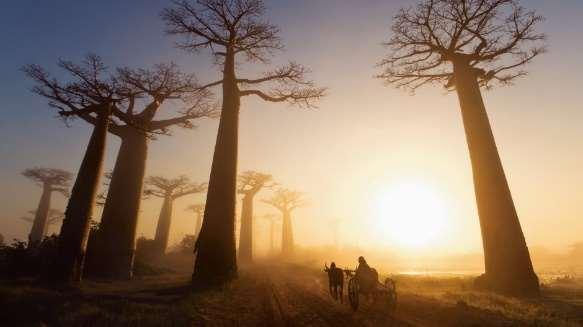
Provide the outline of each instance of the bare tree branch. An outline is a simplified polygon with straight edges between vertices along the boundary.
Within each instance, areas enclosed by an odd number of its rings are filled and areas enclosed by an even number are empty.
[[[60,210],[54,209],[50,209],[48,213],[48,225],[53,225],[58,223],[64,219],[64,212]],[[34,217],[36,213],[36,210],[31,210],[27,212],[32,215],[32,217],[28,216],[20,217],[20,219],[29,223],[33,223],[34,221]]]
[[[240,93],[241,96],[255,95],[268,102],[288,102],[289,104],[296,105],[307,108],[314,108],[315,106],[314,101],[322,98],[325,94],[325,88],[315,88],[295,89],[295,88],[287,90],[284,88],[278,89],[276,88],[268,94],[260,90],[242,90]]]
[[[182,74],[174,63],[155,65],[153,69],[134,69],[126,68],[118,69],[116,78],[119,82],[129,93],[140,94],[143,102],[148,103],[140,110],[135,110],[135,99],[131,96],[129,101],[124,102],[126,109],[116,108],[113,113],[115,117],[127,125],[140,130],[149,135],[156,134],[169,135],[169,127],[176,125],[185,128],[193,128],[192,120],[204,117],[216,118],[216,105],[212,103],[213,93],[208,89],[211,85],[200,86],[194,74]],[[167,100],[177,100],[187,108],[179,111],[177,116],[159,121],[153,120],[160,109]],[[215,85],[220,84],[215,81]]]
[[[528,11],[521,7],[518,0],[425,0],[414,8],[403,9],[395,16],[392,28],[393,36],[385,45],[390,49],[390,54],[378,64],[384,71],[378,77],[398,88],[404,87],[413,90],[427,84],[438,83],[448,86],[452,86],[453,62],[466,62],[476,70],[480,85],[488,87],[492,80],[504,85],[526,73],[520,68],[545,51],[544,34],[536,33],[535,26],[544,19],[533,11]]]
[[[273,177],[271,175],[258,172],[254,171],[245,171],[239,175],[237,192],[240,194],[249,195],[254,195],[258,193],[261,189],[266,188],[272,188],[278,184],[273,181]]]
[[[27,169],[22,172],[22,176],[29,178],[40,186],[46,185],[52,189],[56,190],[61,191],[70,186],[70,183],[73,177],[73,174],[65,170],[49,168],[37,167],[38,168]]]
[[[130,93],[121,86],[116,79],[108,75],[108,70],[99,57],[90,53],[81,64],[76,64],[70,61],[60,60],[58,65],[73,78],[69,81],[62,83],[53,78],[41,67],[37,65],[29,65],[22,68],[26,75],[37,83],[33,91],[49,100],[49,106],[57,108],[60,116],[67,124],[70,119],[78,117],[91,124],[96,124],[98,112],[123,103],[130,96],[137,96]],[[120,134],[119,125],[112,120],[109,127],[111,133]]]
[[[207,187],[207,183],[194,183],[190,182],[189,178],[185,176],[180,176],[174,179],[169,179],[159,176],[150,176],[145,183],[147,188],[144,192],[145,195],[152,195],[157,197],[166,198],[166,197],[174,199],[191,194],[204,192]]]
[[[267,63],[275,51],[283,49],[277,28],[264,20],[265,6],[262,0],[182,0],[173,2],[173,6],[163,11],[162,16],[166,22],[170,34],[183,36],[187,39],[180,47],[192,50],[208,48],[214,53],[217,63],[222,64],[227,56],[236,60],[238,54],[244,54],[246,60]],[[261,85],[266,91],[260,89],[244,90],[238,96],[256,95],[264,100],[272,102],[285,102],[305,107],[314,107],[313,102],[323,96],[325,89],[315,87],[313,82],[305,78],[309,70],[294,62],[265,73],[260,78],[235,78],[236,82],[243,86],[248,85]],[[212,87],[224,83],[221,81],[208,84],[200,88]]]
[[[277,190],[271,198],[261,200],[263,202],[272,206],[283,212],[289,213],[295,209],[299,207],[305,206],[307,204],[304,198],[303,193],[282,188]]]

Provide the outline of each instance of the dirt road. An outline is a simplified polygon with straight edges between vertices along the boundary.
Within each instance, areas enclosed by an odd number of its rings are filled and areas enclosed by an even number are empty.
[[[384,308],[379,304],[375,305],[368,303],[363,304],[359,311],[355,313],[349,306],[346,290],[344,292],[344,304],[333,300],[328,292],[326,275],[322,272],[318,274],[300,267],[264,268],[258,272],[258,277],[265,283],[263,294],[266,311],[267,322],[271,321],[273,325],[284,326],[353,326],[376,325],[390,326],[407,325],[403,322],[399,323],[391,314],[388,307]]]
[[[354,312],[349,306],[345,288],[344,297],[344,304],[334,301],[328,292],[327,283],[327,276],[323,272],[299,266],[260,266],[246,272],[256,280],[255,286],[259,292],[257,299],[261,299],[262,313],[256,312],[255,315],[264,318],[247,321],[241,316],[236,321],[236,325],[293,326],[510,326],[517,325],[513,321],[491,312],[474,309],[461,305],[447,305],[438,300],[406,293],[400,293],[396,311],[391,311],[384,301],[362,301],[358,311]],[[247,305],[254,300],[246,300]],[[244,308],[234,309],[238,311]]]
[[[319,269],[296,265],[270,263],[241,268],[239,278],[220,289],[192,292],[190,285],[190,276],[186,274],[157,275],[125,282],[86,281],[78,288],[71,290],[57,290],[37,285],[29,281],[0,283],[0,325],[15,326],[279,326],[500,326],[581,326],[583,322],[583,291],[550,289],[540,299],[520,300],[487,293],[477,293],[458,283],[454,287],[446,280],[412,278],[409,282],[401,276],[397,283],[398,301],[396,309],[392,312],[384,302],[362,301],[358,311],[354,312],[347,303],[346,288],[344,304],[334,301],[328,293],[326,273]]]

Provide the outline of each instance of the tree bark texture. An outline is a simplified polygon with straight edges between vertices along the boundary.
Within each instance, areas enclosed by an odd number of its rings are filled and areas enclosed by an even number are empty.
[[[96,276],[113,279],[130,279],[132,275],[135,247],[136,230],[140,208],[147,155],[148,141],[146,134],[136,129],[129,127],[120,134],[122,140],[121,145],[112,175],[108,193],[103,212],[99,234],[99,245],[95,260],[96,266]]]
[[[289,256],[293,254],[294,250],[294,242],[292,225],[290,212],[283,212],[282,229],[282,254],[285,256]]]
[[[238,129],[240,98],[235,73],[234,53],[232,48],[228,48],[225,59],[223,75],[223,95],[222,108],[210,176],[203,223],[196,247],[197,252],[192,279],[194,287],[206,287],[212,285],[221,284],[237,276],[235,232],[236,185],[237,175]]]
[[[454,66],[455,82],[461,110],[471,161],[476,199],[482,235],[485,261],[485,273],[479,280],[484,286],[501,292],[521,294],[538,293],[539,289],[538,279],[534,272],[529,253],[516,211],[482,98],[475,70],[464,62],[455,62]]]
[[[109,121],[109,108],[99,111],[97,123],[93,131],[74,185],[72,190],[59,236],[58,255],[51,274],[54,281],[67,282],[80,281],[82,277],[83,266],[91,219],[103,166]]]
[[[239,260],[242,262],[252,262],[253,258],[253,194],[248,194],[244,196],[242,201],[241,218],[241,224],[239,242]]]
[[[171,222],[172,219],[173,201],[172,197],[168,196],[163,201],[162,209],[160,213],[156,231],[155,238],[156,255],[163,255],[167,249],[169,237]]]
[[[48,215],[50,210],[50,206],[52,191],[52,185],[45,183],[43,185],[43,189],[40,201],[35,214],[35,218],[33,222],[29,236],[29,245],[36,243],[41,242],[46,234],[48,227]]]

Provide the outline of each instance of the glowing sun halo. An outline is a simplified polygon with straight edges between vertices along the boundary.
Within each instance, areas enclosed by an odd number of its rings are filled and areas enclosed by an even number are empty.
[[[372,205],[374,219],[373,226],[383,243],[394,244],[409,248],[418,248],[434,244],[444,237],[444,230],[447,224],[447,212],[445,203],[441,195],[428,185],[416,182],[406,182],[408,183],[393,184],[379,191],[373,201]]]

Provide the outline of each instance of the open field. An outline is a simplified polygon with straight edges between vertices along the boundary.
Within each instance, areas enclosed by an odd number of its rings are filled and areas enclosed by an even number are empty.
[[[399,296],[397,309],[393,314],[380,303],[365,302],[358,312],[353,312],[348,305],[334,302],[328,294],[326,274],[316,269],[295,265],[262,265],[242,270],[240,278],[222,289],[193,293],[188,286],[190,276],[182,274],[168,274],[143,278],[129,282],[106,282],[88,281],[78,288],[59,290],[43,287],[30,281],[2,282],[0,289],[1,321],[9,326],[69,326],[258,326],[549,326],[583,326],[583,287],[575,281],[555,282],[544,287],[542,296],[538,299],[522,300],[472,290],[471,279],[466,277],[394,276],[397,281]]]

